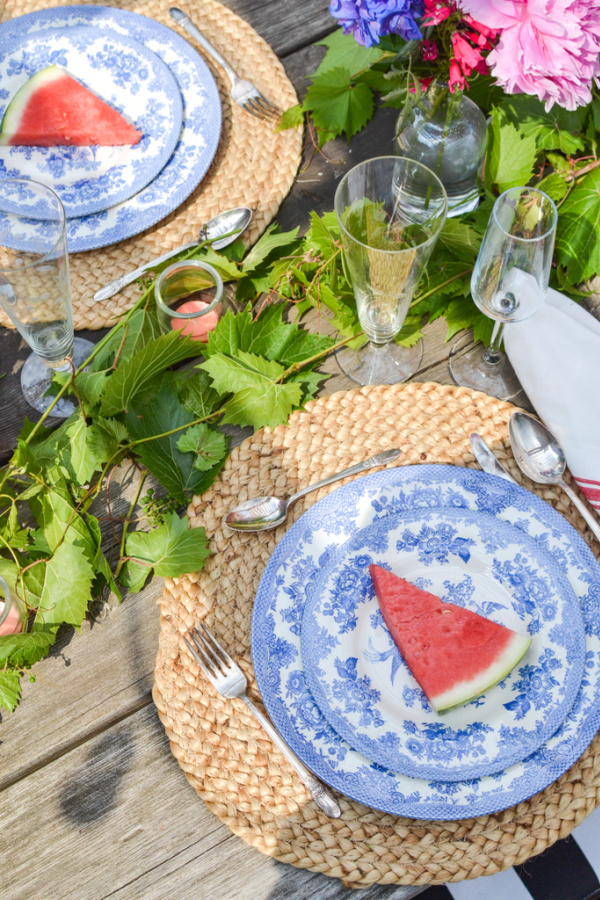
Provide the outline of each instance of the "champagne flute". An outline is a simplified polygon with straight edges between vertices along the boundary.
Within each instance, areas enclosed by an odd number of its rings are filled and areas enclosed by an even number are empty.
[[[396,156],[388,156],[368,160],[357,165],[344,176],[336,191],[334,205],[340,227],[344,264],[355,296],[360,324],[369,342],[358,350],[343,348],[336,353],[340,369],[360,385],[401,382],[410,377],[418,367],[422,354],[422,341],[408,349],[393,342],[404,322],[415,290],[421,278],[447,214],[447,196],[441,181],[431,170],[416,161]]]
[[[33,350],[21,370],[21,388],[26,401],[39,412],[45,411],[54,398],[47,393],[54,372],[70,371],[77,367],[89,356],[93,343],[74,337],[69,277],[65,211],[59,198],[49,187],[26,178],[0,179],[0,303],[19,332]],[[52,410],[53,416],[66,418],[75,410],[75,403],[63,396]]]
[[[471,293],[476,304],[483,313],[495,321],[491,342],[487,349],[478,344],[473,347],[469,335],[462,335],[452,348],[449,359],[450,372],[456,384],[479,390],[503,400],[512,399],[522,388],[505,353],[501,350],[502,332],[505,324],[520,321],[534,314],[545,299],[549,281],[557,222],[557,211],[554,203],[546,194],[536,188],[516,187],[503,192],[495,202],[472,274]]]

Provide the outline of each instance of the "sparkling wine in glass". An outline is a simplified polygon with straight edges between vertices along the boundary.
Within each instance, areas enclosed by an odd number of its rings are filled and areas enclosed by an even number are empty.
[[[91,342],[74,337],[69,277],[65,211],[59,198],[49,187],[26,178],[0,179],[0,303],[19,332],[33,350],[21,370],[21,385],[24,397],[31,406],[42,413],[54,399],[48,393],[53,371],[70,371],[79,366],[88,356],[93,346]],[[52,411],[52,416],[68,417],[76,407],[71,399],[62,397]]]
[[[473,347],[468,335],[458,339],[451,351],[449,361],[451,375],[457,384],[475,389],[504,400],[512,399],[522,388],[505,353],[501,350],[502,332],[505,324],[521,321],[533,315],[544,301],[548,287],[556,231],[557,211],[553,201],[543,192],[534,188],[516,187],[503,192],[496,201],[477,258],[471,279],[471,294],[480,310],[495,321],[490,347],[484,348],[478,344]]]
[[[354,291],[360,324],[369,342],[358,350],[344,348],[336,353],[340,367],[351,379],[360,384],[396,383],[408,379],[418,367],[422,354],[422,341],[410,348],[400,346],[393,341],[402,327],[416,288],[423,274],[447,214],[447,196],[441,181],[431,170],[416,161],[396,156],[388,156],[368,160],[357,165],[344,176],[337,189],[334,204],[340,228],[345,269]]]

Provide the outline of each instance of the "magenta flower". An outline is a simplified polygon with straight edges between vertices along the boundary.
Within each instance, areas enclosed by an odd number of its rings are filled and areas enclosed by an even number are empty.
[[[479,49],[474,47],[460,34],[456,31],[451,37],[454,56],[465,76],[469,76],[473,70],[479,70],[482,64],[485,66],[485,62]]]
[[[449,0],[449,2],[444,2],[444,0],[424,0],[425,12],[423,19],[423,25],[432,26],[439,24],[449,17],[456,8],[455,0]]]
[[[436,59],[438,55],[438,52],[436,42],[431,40],[422,40],[421,51],[422,57],[424,61],[432,61]]]
[[[461,8],[489,28],[501,31],[499,42],[486,59],[498,84],[508,93],[525,93],[537,96],[548,110],[556,103],[569,110],[592,102],[591,89],[593,82],[600,83],[600,0],[496,0],[460,0]]]
[[[449,77],[448,81],[450,92],[453,93],[457,90],[463,91],[466,86],[466,81],[456,59],[452,59],[450,64]]]

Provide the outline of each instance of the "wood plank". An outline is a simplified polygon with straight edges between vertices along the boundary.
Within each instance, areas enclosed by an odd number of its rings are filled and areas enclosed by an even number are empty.
[[[280,0],[221,0],[224,4],[251,24],[256,31],[265,39],[279,56],[283,57],[318,40],[338,26],[336,21],[329,12],[329,0],[304,0],[300,3],[284,2]],[[198,27],[202,28],[201,21],[196,21]]]
[[[343,887],[339,881],[279,863],[264,855],[230,832],[210,811],[188,783],[169,750],[168,741],[153,707],[147,707],[79,746],[61,758],[0,794],[0,813],[7,837],[0,850],[3,900],[67,900],[141,900],[163,900],[169,896],[182,900],[238,900],[243,897],[261,900],[300,900],[309,896],[323,900],[348,900],[357,893]],[[408,895],[404,889],[376,886],[360,893],[361,900],[398,900]]]

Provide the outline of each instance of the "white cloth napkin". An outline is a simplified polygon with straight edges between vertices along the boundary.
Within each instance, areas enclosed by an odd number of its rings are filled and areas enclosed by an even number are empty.
[[[504,331],[504,345],[512,365],[537,414],[558,440],[565,453],[569,469],[592,506],[600,512],[600,322],[578,304],[557,291],[549,289],[545,302],[536,314],[521,322],[506,325]]]

